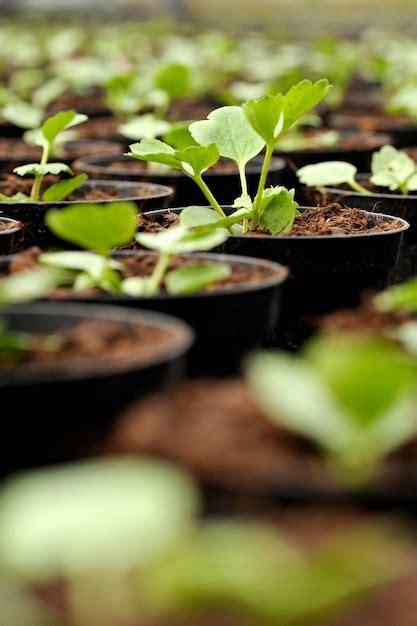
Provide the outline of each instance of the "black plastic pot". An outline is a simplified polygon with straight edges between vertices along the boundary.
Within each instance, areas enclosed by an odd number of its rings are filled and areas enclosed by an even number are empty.
[[[307,200],[324,206],[330,202],[339,202],[344,205],[355,208],[361,208],[373,212],[392,215],[407,221],[411,226],[404,236],[403,247],[400,262],[391,275],[390,282],[399,282],[417,274],[417,195],[405,195],[379,192],[370,196],[362,194],[351,190],[327,187],[320,187],[316,189],[305,189],[305,196]],[[360,174],[356,177],[359,183],[369,180],[371,174]]]
[[[300,184],[296,175],[297,169],[307,165],[325,161],[342,160],[351,163],[356,167],[358,171],[369,171],[373,152],[379,149],[384,145],[392,143],[391,137],[386,134],[375,134],[355,132],[345,132],[341,134],[341,140],[339,144],[328,148],[321,147],[312,149],[291,151],[292,152],[282,152],[278,150],[276,154],[285,160],[288,166],[283,175],[282,183],[289,188],[299,188]],[[344,140],[354,140],[358,142],[358,147],[362,140],[362,146],[354,149],[344,147]]]
[[[403,116],[391,116],[388,114],[385,116],[377,115],[373,120],[373,111],[354,110],[334,112],[328,116],[328,125],[334,129],[347,131],[360,130],[387,134],[392,137],[393,143],[396,147],[401,148],[417,145],[417,125]]]
[[[189,356],[189,375],[223,375],[239,372],[242,356],[252,349],[265,345],[269,334],[276,327],[279,311],[282,286],[288,274],[287,269],[279,265],[262,260],[210,253],[206,254],[197,253],[191,257],[197,260],[235,264],[255,268],[260,265],[269,269],[276,274],[255,283],[237,285],[231,288],[180,296],[161,295],[148,298],[144,297],[136,298],[103,294],[89,297],[76,294],[70,298],[84,302],[111,303],[131,307],[160,311],[185,320],[195,331],[196,339]],[[114,255],[118,258],[139,254],[138,252],[121,252]]]
[[[33,146],[28,146],[20,139],[3,137],[0,141],[0,143],[5,142],[0,153],[0,174],[8,173],[12,173],[14,168],[29,163],[38,162],[41,156],[41,149]],[[59,157],[59,161],[71,165],[74,160],[83,156],[95,154],[121,153],[123,150],[122,145],[115,142],[100,140],[89,140],[86,139],[68,142],[64,145],[64,153]],[[27,149],[23,157],[12,157],[18,145]]]
[[[0,255],[10,255],[18,251],[21,247],[23,235],[23,226],[17,221],[6,218],[0,217],[0,250]],[[7,226],[6,229],[1,228],[3,226]]]
[[[387,286],[390,272],[398,264],[404,232],[410,227],[406,221],[402,219],[400,228],[376,234],[313,236],[239,236],[233,235],[219,248],[220,252],[264,259],[282,264],[290,269],[290,276],[283,286],[281,314],[270,344],[288,349],[297,349],[314,331],[316,317],[339,308],[359,304],[361,293],[367,289],[382,289]],[[389,215],[376,215],[367,212],[367,216],[376,221],[380,219],[390,221],[397,219]],[[150,214],[157,220],[162,220],[165,211],[157,211]],[[229,207],[223,207],[227,214],[233,210]],[[182,209],[174,209],[177,213]]]
[[[73,165],[77,172],[84,172],[94,179],[106,179],[150,182],[171,186],[174,190],[174,196],[171,206],[184,206],[206,204],[207,200],[194,182],[183,173],[174,170],[167,173],[155,173],[145,170],[131,170],[111,164],[123,163],[136,164],[132,158],[118,155],[108,155],[104,156],[94,156],[78,159]],[[219,170],[213,169],[207,171],[204,175],[205,180],[216,198],[225,204],[232,204],[241,193],[239,178],[237,170]],[[263,158],[259,156],[253,159],[247,166],[247,175],[248,191],[252,196],[256,194]],[[272,158],[267,184],[275,186],[281,184],[283,172],[286,168],[285,162],[279,158]]]
[[[172,189],[166,186],[144,183],[136,183],[107,180],[105,181],[88,181],[79,187],[73,194],[77,199],[72,201],[27,203],[0,202],[0,216],[11,218],[21,222],[24,228],[24,247],[35,245],[42,247],[57,245],[63,246],[67,244],[53,235],[46,226],[44,221],[46,212],[52,207],[57,208],[63,208],[75,203],[92,202],[103,204],[108,204],[117,200],[129,200],[136,203],[139,209],[144,212],[168,206],[172,193]],[[98,190],[104,193],[117,188],[117,196],[107,200],[84,200],[85,194],[92,190]],[[0,192],[2,187],[0,182]]]
[[[152,389],[161,389],[184,376],[184,357],[193,342],[193,332],[184,322],[163,315],[108,306],[50,303],[33,303],[10,307],[1,314],[9,330],[43,334],[50,334],[88,320],[116,321],[128,325],[138,324],[167,331],[167,343],[161,350],[144,360],[137,345],[128,350],[123,358],[111,358],[105,355],[100,359],[69,360],[45,369],[36,365],[20,364],[12,370],[1,368],[0,389],[3,405],[3,428],[0,464],[0,473],[32,465],[63,460],[77,455],[104,434],[120,410],[135,398],[145,394]]]

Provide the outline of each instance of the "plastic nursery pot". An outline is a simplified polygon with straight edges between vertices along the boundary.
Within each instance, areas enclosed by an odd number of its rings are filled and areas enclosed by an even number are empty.
[[[383,134],[360,132],[347,132],[342,132],[338,144],[327,148],[321,147],[304,150],[299,150],[283,152],[279,151],[275,152],[286,161],[288,166],[283,175],[283,184],[290,188],[299,188],[300,184],[297,178],[296,173],[297,169],[307,165],[325,161],[342,160],[351,163],[356,167],[358,171],[369,171],[373,152],[379,149],[384,145],[392,143],[390,135]]]
[[[10,413],[7,422],[7,434],[2,437],[3,444],[0,465],[1,473],[27,466],[72,458],[105,433],[120,410],[135,398],[145,394],[151,389],[161,389],[184,376],[184,357],[193,342],[193,333],[185,323],[168,316],[135,310],[106,306],[51,303],[33,303],[10,307],[1,313],[8,330],[46,335],[53,334],[89,321],[96,324],[99,342],[101,322],[115,323],[127,328],[139,327],[137,338],[119,351],[111,352],[110,348],[92,356],[77,357],[77,353],[71,352],[67,359],[58,362],[22,363],[9,367],[1,364],[0,390],[4,407],[9,407]],[[86,341],[94,334],[94,328],[90,329]]]
[[[390,282],[399,282],[417,274],[417,195],[407,195],[388,193],[380,191],[369,196],[347,189],[327,187],[305,188],[305,198],[315,204],[325,205],[331,202],[339,202],[346,206],[363,209],[378,213],[389,214],[405,220],[410,223],[410,229],[404,234],[403,248],[400,261],[391,274]],[[360,174],[355,178],[363,184],[370,179],[370,174]]]
[[[24,235],[23,244],[25,248],[33,245],[44,246],[58,245],[68,247],[68,244],[54,236],[45,225],[45,214],[51,207],[58,208],[63,208],[75,203],[90,202],[106,204],[119,200],[129,200],[135,202],[142,213],[159,208],[168,206],[172,193],[172,189],[161,185],[137,182],[137,183],[107,180],[105,181],[88,181],[79,187],[72,195],[73,200],[50,203],[46,202],[26,203],[0,202],[0,216],[8,217],[21,222],[24,228]],[[0,182],[0,192],[3,186]]]
[[[370,110],[344,109],[329,115],[328,122],[329,126],[338,130],[362,131],[386,133],[392,137],[393,145],[399,148],[403,148],[408,146],[417,145],[417,124],[413,123],[410,119],[404,116],[397,116],[386,114],[381,111]]]
[[[166,173],[156,173],[148,171],[146,163],[131,158],[118,155],[99,155],[78,159],[73,165],[76,172],[84,172],[94,179],[105,179],[150,182],[171,186],[174,190],[174,194],[172,206],[204,205],[207,201],[195,182],[181,172],[172,170]],[[241,193],[239,178],[237,170],[230,161],[222,166],[212,168],[205,173],[204,177],[213,194],[225,204],[232,204]],[[255,196],[263,161],[262,157],[255,157],[248,165],[246,170],[249,195]],[[272,159],[266,184],[275,186],[281,184],[284,171],[286,167],[285,161],[276,157]]]
[[[23,235],[23,228],[20,222],[11,219],[0,217],[0,256],[5,255],[10,255],[18,251],[21,246]]]
[[[397,229],[373,234],[308,236],[281,236],[259,235],[239,236],[233,235],[220,247],[219,252],[253,257],[280,263],[290,269],[290,276],[283,286],[281,314],[271,339],[271,345],[295,350],[314,332],[316,317],[341,307],[355,306],[359,303],[361,293],[367,289],[383,289],[388,285],[390,271],[398,264],[404,232],[410,227],[406,220],[400,220],[400,225]],[[378,220],[393,221],[398,219],[389,215],[377,215],[365,211],[367,217],[376,224]],[[150,214],[154,219],[162,221],[165,211],[157,211]],[[231,207],[222,207],[227,214],[232,212]],[[300,207],[301,212],[307,207]],[[180,212],[181,208],[173,211]]]
[[[160,311],[185,320],[195,331],[196,339],[189,356],[189,373],[193,376],[206,374],[215,375],[233,374],[239,370],[242,357],[250,350],[265,345],[269,335],[277,323],[282,288],[289,271],[280,265],[262,260],[210,253],[180,256],[204,262],[228,263],[254,273],[254,278],[251,282],[238,284],[225,288],[212,289],[187,295],[175,296],[164,294],[152,297],[134,297],[105,294],[84,297],[75,293],[71,298],[80,301],[111,302],[120,305]],[[119,259],[140,254],[134,251],[123,251],[114,255]],[[266,275],[256,281],[256,273],[259,269],[266,270]]]
[[[41,154],[40,148],[28,145],[19,139],[13,138],[0,138],[0,173],[12,173],[14,168],[18,166],[39,161]],[[101,154],[122,152],[122,146],[116,142],[100,140],[78,140],[65,143],[63,154],[59,156],[59,161],[71,165],[74,160],[83,156],[94,154]]]

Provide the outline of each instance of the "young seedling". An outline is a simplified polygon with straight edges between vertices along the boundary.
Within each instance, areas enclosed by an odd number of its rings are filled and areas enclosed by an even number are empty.
[[[16,175],[23,176],[30,175],[34,176],[34,181],[29,198],[20,193],[10,198],[2,194],[0,197],[3,201],[28,202],[39,202],[42,182],[46,175],[58,175],[62,173],[68,174],[72,176],[72,171],[66,164],[57,162],[49,163],[49,157],[52,152],[60,134],[67,129],[85,121],[87,118],[83,115],[79,115],[74,111],[69,111],[61,112],[47,119],[43,124],[41,128],[40,144],[42,147],[42,156],[39,164],[33,163],[17,167],[13,170]],[[52,185],[43,192],[42,196],[42,200],[46,202],[55,202],[63,200],[83,183],[88,177],[84,174],[77,176],[59,182]]]
[[[417,432],[415,405],[417,394],[417,362],[408,353],[391,341],[382,338],[356,337],[336,335],[314,339],[299,357],[291,357],[282,353],[265,353],[253,356],[249,361],[246,369],[247,379],[258,403],[268,417],[292,431],[310,439],[324,452],[340,475],[349,485],[363,487],[374,477],[380,460],[415,436]]]
[[[406,196],[410,190],[417,190],[417,166],[413,159],[406,153],[391,146],[384,146],[372,155],[372,161],[370,182],[379,187],[387,187],[391,191],[397,191]],[[308,186],[326,186],[347,184],[355,191],[365,195],[373,195],[372,192],[360,185],[355,179],[357,172],[356,167],[346,162],[331,161],[309,165],[299,169],[297,173],[300,182]]]
[[[242,222],[240,232],[246,232],[249,221],[252,231],[261,228],[274,235],[283,234],[289,231],[297,214],[297,205],[294,201],[294,192],[280,187],[265,189],[266,180],[272,156],[277,144],[287,131],[324,98],[330,88],[327,80],[323,79],[315,83],[305,80],[291,88],[285,95],[269,96],[245,103],[242,107],[234,106],[222,107],[209,114],[208,119],[191,124],[189,128],[192,137],[198,145],[179,149],[157,140],[144,140],[131,146],[129,156],[146,161],[162,163],[181,171],[195,181],[216,213],[219,221],[225,218],[223,209],[203,179],[202,174],[217,162],[220,156],[232,160],[235,164],[239,173],[241,188],[241,195],[234,204],[240,218],[236,223]],[[246,174],[246,164],[266,147],[256,198],[252,199],[248,193]],[[208,216],[207,211],[195,206],[192,213],[197,226],[203,224],[201,215]],[[216,227],[214,220],[208,220],[212,228]],[[193,226],[189,210],[188,225]]]
[[[97,288],[116,294],[123,294],[133,296],[154,296],[158,294],[163,282],[169,295],[180,295],[198,291],[228,276],[231,270],[227,264],[199,263],[168,271],[169,265],[175,255],[199,251],[206,251],[223,243],[227,237],[227,231],[219,228],[214,231],[192,231],[188,228],[180,225],[168,230],[153,234],[143,233],[137,235],[137,241],[144,247],[158,251],[160,255],[153,272],[149,277],[138,277],[122,278],[123,264],[111,257],[111,251],[116,247],[124,246],[131,242],[134,237],[137,225],[136,206],[125,201],[104,207],[92,204],[84,205],[75,205],[63,210],[51,210],[47,213],[46,222],[51,231],[61,238],[88,250],[76,251],[45,253],[38,258],[40,262],[49,266],[73,271],[72,285],[75,290],[83,290],[87,288]]]
[[[413,313],[417,313],[417,277],[413,277],[403,283],[389,287],[389,288],[374,297],[373,302],[377,309],[382,312],[386,312],[398,310]]]

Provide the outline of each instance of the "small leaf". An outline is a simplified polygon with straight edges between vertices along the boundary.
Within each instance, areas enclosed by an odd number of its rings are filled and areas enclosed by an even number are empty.
[[[170,145],[176,149],[182,150],[189,147],[198,145],[189,131],[189,124],[184,122],[185,123],[179,123],[172,125],[170,130],[164,134],[163,138],[166,143]]]
[[[5,303],[26,302],[47,296],[57,285],[59,281],[59,274],[46,268],[41,268],[30,270],[14,273],[0,281],[0,302]]]
[[[180,295],[195,292],[201,290],[217,281],[227,278],[232,271],[230,266],[225,264],[212,264],[207,263],[180,268],[173,270],[167,274],[165,281],[166,289],[170,295]]]
[[[11,196],[8,196],[2,193],[0,193],[0,202],[17,203],[22,203],[29,202],[29,196],[23,193],[19,192]]]
[[[279,187],[269,190],[265,190],[261,205],[261,214],[260,221],[261,227],[269,232],[273,235],[282,235],[291,231],[297,212],[298,205],[294,200],[294,190],[290,191],[283,187]]]
[[[157,88],[165,92],[171,100],[188,95],[191,90],[191,70],[188,66],[174,62],[162,66],[157,72],[155,76],[155,84]]]
[[[297,171],[297,175],[301,183],[308,186],[333,185],[339,185],[353,181],[354,181],[357,171],[356,167],[347,162],[339,161],[330,161],[304,166]]]
[[[56,137],[63,131],[68,128],[72,127],[81,123],[88,119],[86,115],[78,114],[73,109],[68,111],[62,111],[47,119],[43,124],[41,129],[44,137],[51,144],[55,141]]]
[[[123,124],[118,127],[118,131],[124,136],[132,140],[149,139],[153,139],[163,135],[169,131],[171,127],[171,123],[157,118],[154,114],[149,113],[141,116],[136,117]]]
[[[207,146],[194,146],[181,150],[176,150],[176,158],[180,161],[182,170],[189,175],[194,176],[192,177],[198,176],[211,167],[219,160],[219,152],[218,148],[214,143]],[[192,169],[187,169],[186,165],[187,165]]]
[[[241,108],[236,106],[226,106],[213,111],[208,115],[208,119],[196,122],[190,125],[189,129],[191,134],[198,143],[205,146],[212,144],[216,144],[219,150],[220,156],[231,159],[236,163],[238,167],[245,167],[248,161],[255,157],[264,147],[265,143],[257,133],[251,127]]]
[[[413,277],[401,284],[392,286],[376,296],[373,301],[377,309],[382,312],[400,310],[407,311],[412,313],[417,312],[417,277]]]
[[[44,253],[40,255],[39,262],[45,265],[76,271],[83,271],[96,280],[101,277],[107,266],[113,269],[120,269],[122,266],[113,260],[92,252],[76,251],[59,251],[61,252]]]
[[[47,212],[46,223],[53,233],[63,239],[84,248],[102,252],[106,252],[115,247],[119,247],[127,244],[133,239],[137,226],[137,208],[135,204],[127,202],[113,202],[105,205],[92,204],[88,203],[76,204],[64,209],[52,209]]]
[[[284,122],[283,117],[284,96],[281,93],[275,96],[271,95],[267,95],[257,100],[251,100],[242,105],[242,109],[250,124],[259,136],[264,140],[267,145],[274,145],[282,130]]]
[[[42,164],[33,163],[25,165],[14,168],[13,172],[20,176],[33,175],[44,176],[49,174],[52,175],[58,175],[62,173],[66,173],[72,175],[73,173],[70,167],[63,163],[52,163]]]
[[[221,228],[215,229],[212,231],[193,232],[181,224],[167,229],[153,233],[137,233],[136,240],[143,246],[160,252],[174,255],[184,253],[209,250],[223,243],[227,239],[228,235],[227,231]]]
[[[304,80],[293,86],[286,94],[284,98],[283,110],[284,122],[282,133],[286,132],[289,128],[320,103],[327,94],[331,87],[327,79],[322,79],[314,83],[309,80]]]
[[[13,124],[22,128],[29,129],[37,128],[41,123],[43,113],[42,109],[36,107],[23,101],[19,101],[15,102],[12,102],[6,105],[2,110],[2,117]]]
[[[190,206],[183,209],[180,214],[180,224],[189,228],[192,228],[207,224],[214,223],[218,222],[219,216],[217,212],[207,207],[195,206]]]
[[[176,156],[176,151],[169,145],[157,139],[143,139],[139,142],[130,146],[130,151],[127,156],[140,160],[161,163],[175,169],[181,170],[181,165]]]
[[[372,173],[371,182],[377,186],[388,187],[391,191],[395,191],[399,189],[403,192],[413,188],[417,178],[416,165],[413,159],[406,153],[397,149],[392,146],[386,145],[381,148],[378,152],[373,153],[372,160]]]
[[[48,202],[55,202],[64,200],[68,196],[83,184],[89,177],[85,174],[81,174],[76,177],[61,181],[51,186],[44,192],[42,197],[43,201]]]

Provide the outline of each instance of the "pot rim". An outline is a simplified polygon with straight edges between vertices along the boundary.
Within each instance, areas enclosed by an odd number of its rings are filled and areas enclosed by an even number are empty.
[[[352,195],[356,197],[366,197],[371,199],[375,197],[376,201],[379,198],[393,200],[411,201],[417,203],[417,189],[415,194],[409,194],[407,195],[381,192],[376,193],[372,193],[372,195],[366,196],[354,190],[345,189],[341,189],[337,187],[323,186],[311,187],[312,188],[328,191],[332,193],[337,193],[345,195]],[[370,173],[360,173],[355,176],[355,180],[361,181],[368,180],[373,175]],[[381,212],[380,215],[384,215]]]

